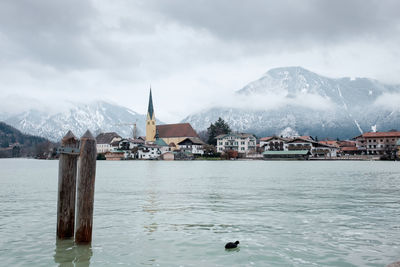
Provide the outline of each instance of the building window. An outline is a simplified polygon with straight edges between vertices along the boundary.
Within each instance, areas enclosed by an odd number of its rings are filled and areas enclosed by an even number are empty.
[[[150,125],[150,121],[148,121],[147,124]]]

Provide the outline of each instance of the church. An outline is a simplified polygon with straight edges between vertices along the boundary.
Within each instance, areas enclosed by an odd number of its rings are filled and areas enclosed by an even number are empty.
[[[150,90],[149,101],[147,114],[146,125],[146,143],[150,144],[154,143],[161,138],[165,143],[171,147],[179,149],[179,143],[180,143],[188,138],[192,140],[196,140],[204,144],[200,139],[196,132],[189,123],[166,124],[162,125],[157,125],[155,116],[151,88]]]

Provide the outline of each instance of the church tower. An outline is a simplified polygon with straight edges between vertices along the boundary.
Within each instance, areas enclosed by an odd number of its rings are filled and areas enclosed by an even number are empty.
[[[146,142],[153,142],[155,141],[156,131],[156,123],[153,105],[151,88],[150,87],[150,91],[148,109],[146,123]]]

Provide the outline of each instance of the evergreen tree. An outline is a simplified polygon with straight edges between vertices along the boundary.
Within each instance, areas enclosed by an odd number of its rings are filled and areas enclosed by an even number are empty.
[[[228,124],[221,118],[219,118],[215,123],[211,123],[211,125],[207,128],[208,136],[208,144],[212,144],[212,145],[216,146],[217,142],[216,137],[217,136],[221,134],[227,134],[231,132],[231,130]]]

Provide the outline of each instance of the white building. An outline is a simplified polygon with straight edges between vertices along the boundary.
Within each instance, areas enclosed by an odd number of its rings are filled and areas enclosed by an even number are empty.
[[[156,145],[152,144],[147,144],[145,145],[139,145],[137,153],[138,159],[155,159],[159,157],[160,157],[161,153],[160,147]]]
[[[297,138],[292,139],[292,140],[287,142],[287,150],[289,151],[300,150],[308,150],[311,154],[312,157],[337,157],[337,153],[339,150],[339,148],[334,146],[323,144],[313,140],[309,139]]]
[[[229,133],[231,134],[226,134],[220,135],[216,137],[217,141],[217,152],[222,153],[229,150],[233,150],[238,152],[239,153],[244,153],[246,154],[250,152],[255,152],[256,150],[256,139],[254,135],[245,133]]]
[[[203,146],[206,144],[199,138],[195,137],[188,137],[178,143],[178,145],[181,149],[185,149],[189,150],[192,154],[197,155],[202,155],[204,154],[204,150]]]
[[[123,139],[119,141],[118,145],[118,149],[121,150],[131,150],[136,147],[145,143],[143,140],[139,139]]]
[[[288,150],[288,146],[287,142],[291,139],[281,137],[273,136],[271,137],[265,137],[260,139],[260,148],[262,148],[262,151],[286,151]]]
[[[119,141],[123,138],[116,133],[115,132],[111,132],[107,133],[100,133],[96,138],[97,146],[96,144],[97,152],[102,154],[108,152],[112,150],[112,145],[110,145],[114,142]]]

